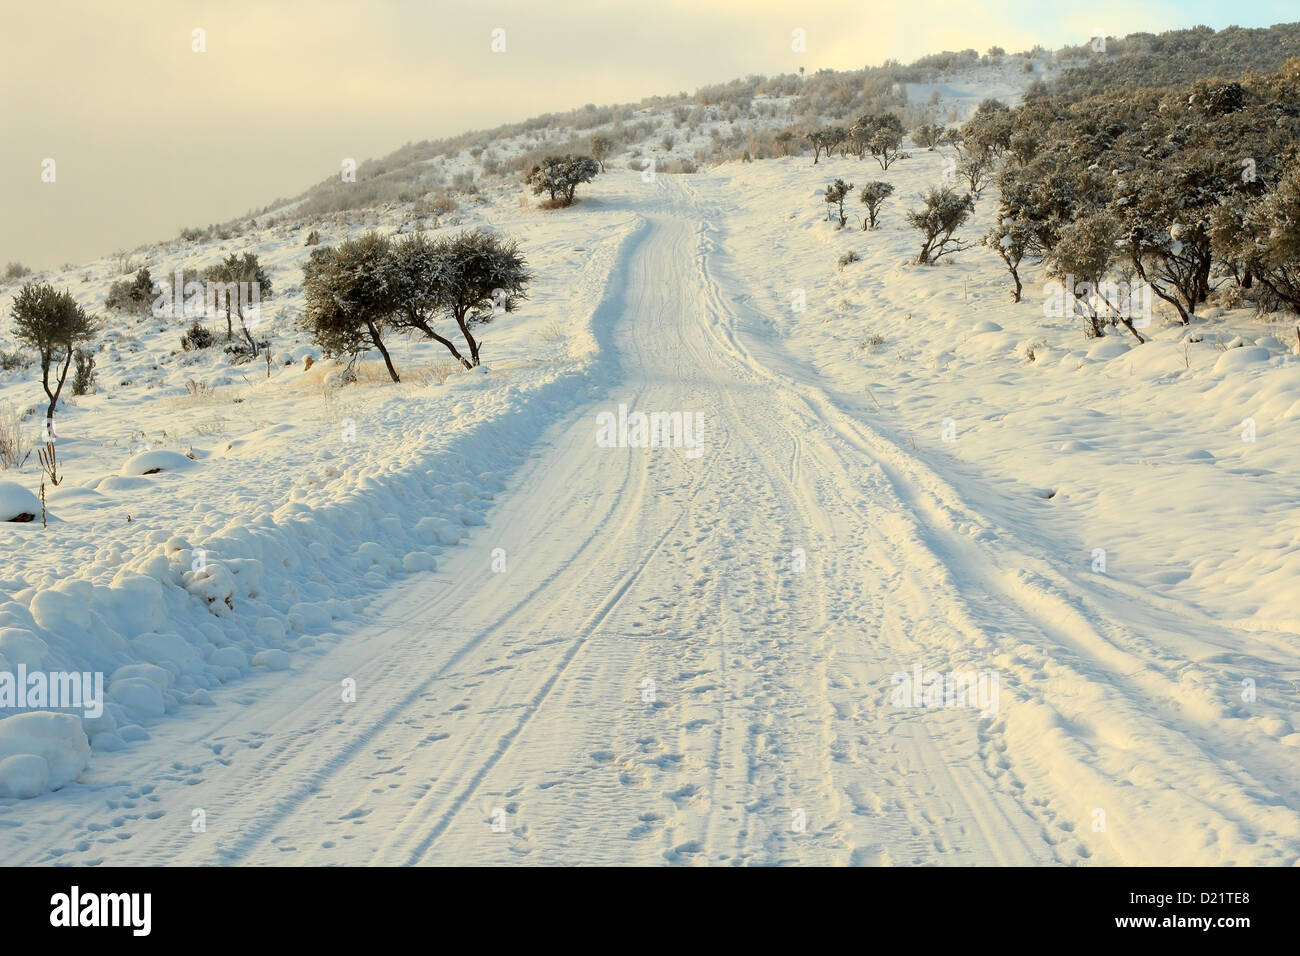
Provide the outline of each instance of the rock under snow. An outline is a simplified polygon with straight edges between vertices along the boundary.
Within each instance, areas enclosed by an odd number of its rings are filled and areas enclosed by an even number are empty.
[[[41,514],[40,500],[24,487],[14,482],[0,480],[0,521],[31,521]]]
[[[146,475],[162,472],[186,470],[195,467],[195,462],[184,455],[173,451],[159,449],[139,453],[129,458],[123,465],[119,474],[123,477]]]

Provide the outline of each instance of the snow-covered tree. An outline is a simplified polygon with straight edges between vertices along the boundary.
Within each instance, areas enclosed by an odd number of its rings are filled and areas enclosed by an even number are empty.
[[[923,197],[922,208],[907,212],[907,218],[910,225],[922,233],[922,246],[916,261],[920,265],[935,263],[943,256],[969,248],[954,236],[955,231],[966,222],[975,207],[971,195],[960,195],[949,187],[933,187]]]
[[[1004,212],[997,222],[982,240],[984,245],[994,251],[1005,263],[1014,283],[1013,302],[1021,302],[1022,284],[1018,271],[1022,261],[1034,250],[1034,239],[1032,231],[1016,221],[1013,216]]]
[[[917,127],[912,134],[912,140],[918,146],[924,147],[931,152],[942,140],[944,132],[943,127],[932,124],[924,124]]]
[[[905,130],[901,121],[893,112],[861,115],[854,125],[850,134],[855,154],[860,158],[867,152],[877,160],[883,170],[887,170],[891,164],[906,154],[900,152]]]
[[[983,149],[969,149],[957,165],[957,173],[966,183],[972,196],[978,198],[983,189],[993,177],[995,163],[992,155]]]
[[[1009,147],[1013,129],[1013,114],[1009,107],[997,100],[991,98],[983,101],[969,121],[962,128],[963,142],[974,151],[983,152],[995,158]]]
[[[249,317],[245,309],[250,306],[260,308],[260,298],[270,298],[273,294],[273,286],[269,274],[260,263],[257,256],[252,253],[237,254],[231,253],[220,262],[208,268],[205,274],[214,289],[211,299],[218,308],[224,307],[228,328],[227,342],[233,339],[233,327],[232,314],[239,319],[240,329],[254,357],[258,356],[258,345],[247,323]],[[257,296],[254,301],[254,288]]]
[[[508,313],[526,296],[526,288],[532,277],[517,243],[482,229],[436,240],[433,250],[439,261],[439,304],[457,324],[468,346],[471,366],[480,365],[480,344],[471,331],[473,327],[488,323],[497,315]]]
[[[393,382],[401,381],[382,338],[396,310],[395,284],[390,239],[372,232],[331,247],[314,247],[304,268],[304,325],[325,355],[348,357],[353,362],[363,352],[373,347],[380,352]]]
[[[884,202],[895,190],[892,184],[882,181],[873,181],[866,184],[861,191],[859,199],[867,208],[868,217],[863,224],[864,231],[869,228],[875,229],[877,223],[879,212]]]
[[[1050,274],[1065,285],[1064,296],[1073,313],[1083,316],[1089,324],[1089,337],[1101,337],[1105,335],[1106,317],[1096,296],[1101,280],[1115,259],[1116,228],[1106,214],[1093,212],[1065,225],[1061,230],[1058,239],[1046,260]]]
[[[853,188],[853,184],[837,178],[833,183],[829,184],[826,188],[824,199],[828,206],[827,213],[827,221],[833,221],[834,215],[838,214],[840,228],[844,227],[847,221],[847,217],[844,211],[844,201]]]
[[[526,182],[536,194],[549,193],[551,204],[558,207],[570,206],[573,202],[576,189],[579,184],[592,181],[600,170],[600,165],[590,156],[548,156],[532,168],[527,177]]]
[[[814,149],[814,166],[818,163],[820,155],[824,154],[829,158],[835,148],[846,142],[849,137],[848,131],[841,127],[832,126],[814,131],[807,136],[808,140]]]
[[[1213,215],[1229,191],[1227,185],[1236,179],[1235,172],[1220,156],[1197,150],[1170,161],[1152,161],[1121,178],[1114,207],[1120,222],[1123,249],[1138,276],[1149,284],[1154,294],[1175,307],[1184,325],[1189,323],[1199,302],[1204,302],[1210,290]]]
[[[1216,251],[1227,260],[1239,263],[1242,284],[1248,288],[1255,278],[1283,304],[1300,313],[1300,162],[1296,162],[1283,175],[1276,187],[1250,206],[1224,205],[1215,217],[1213,235]]]
[[[427,232],[419,231],[398,239],[390,248],[392,289],[394,310],[389,320],[394,328],[403,331],[415,331],[444,346],[457,361],[468,369],[473,364],[460,352],[453,340],[441,334],[435,327],[443,311],[444,297],[443,281],[445,254],[443,249]]]
[[[591,155],[599,164],[601,173],[605,172],[605,161],[614,153],[615,145],[611,138],[602,134],[598,134],[592,137],[590,144]]]
[[[96,331],[96,320],[89,316],[68,291],[57,292],[52,285],[27,283],[23,286],[14,298],[11,309],[15,337],[21,344],[37,350],[42,374],[42,384],[48,400],[46,419],[51,422],[78,345],[92,340]]]

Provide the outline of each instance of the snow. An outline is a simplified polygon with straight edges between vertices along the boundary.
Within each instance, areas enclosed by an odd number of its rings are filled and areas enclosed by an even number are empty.
[[[355,386],[329,387],[339,374],[283,321],[274,328],[273,367],[177,351],[181,321],[121,322],[102,353],[103,390],[60,408],[58,449],[66,480],[47,492],[60,522],[0,526],[0,667],[104,671],[109,698],[103,715],[13,714],[0,720],[0,796],[46,796],[5,807],[4,858],[16,862],[272,863],[374,862],[1295,864],[1300,838],[1297,612],[1300,365],[1287,322],[1208,308],[1189,330],[1158,314],[1139,345],[1125,330],[1092,341],[1079,318],[1044,318],[1041,269],[1024,268],[1024,302],[1012,304],[1006,268],[992,251],[975,246],[932,268],[914,265],[918,242],[902,215],[941,174],[948,151],[915,150],[885,173],[852,159],[791,157],[648,181],[613,162],[573,209],[543,214],[506,188],[462,215],[519,238],[538,280],[522,310],[485,329],[486,372],[432,374],[445,357],[424,342],[391,342],[404,382],[391,385],[372,356]],[[680,449],[597,448],[597,414],[616,407],[703,414],[709,448],[696,459]],[[929,671],[999,677],[996,712],[889,706],[893,676]],[[309,251],[285,219],[234,242],[158,248],[159,262],[190,267],[247,243],[289,289]],[[877,230],[833,229],[816,194],[834,177],[894,183]],[[57,277],[90,305],[113,277],[104,261]],[[323,227],[326,242],[404,222],[392,208]],[[964,109],[1014,88],[972,87],[958,76],[940,89]],[[126,800],[137,807],[117,840],[85,825]],[[0,403],[35,403],[30,374],[3,373]],[[961,236],[974,240],[994,222],[997,191],[990,186]],[[178,842],[174,827],[201,805],[218,833]],[[40,485],[31,464],[0,483],[0,503]],[[295,315],[301,295],[288,291],[270,307]],[[863,261],[835,268],[851,248]]]

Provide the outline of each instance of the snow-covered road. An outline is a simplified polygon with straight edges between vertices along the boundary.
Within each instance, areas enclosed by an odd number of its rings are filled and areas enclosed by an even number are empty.
[[[716,212],[673,177],[661,177],[637,234],[625,245],[593,327],[617,365],[616,382],[555,423],[476,533],[431,572],[402,580],[376,616],[318,656],[296,656],[293,670],[256,677],[151,730],[152,740],[102,759],[124,783],[71,788],[14,810],[7,862],[202,863],[801,863],[926,864],[1292,861],[1299,832],[1292,769],[1277,746],[1234,736],[1212,691],[1179,680],[1185,663],[1148,636],[1196,632],[1200,647],[1222,637],[1213,625],[1114,585],[1087,584],[1039,546],[970,507],[934,464],[889,438],[772,341],[748,333],[745,286],[709,254]],[[702,449],[598,447],[598,414],[628,410],[702,415]],[[975,676],[988,708],[901,706],[894,674]],[[355,680],[356,702],[343,701],[343,680]]]

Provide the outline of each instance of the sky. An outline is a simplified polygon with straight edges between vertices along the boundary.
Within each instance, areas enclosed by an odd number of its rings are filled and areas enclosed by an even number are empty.
[[[905,63],[938,50],[1047,47],[1086,42],[1097,28],[1111,35],[1189,27],[1262,26],[1298,19],[1294,0],[1094,2],[1082,6],[1032,0],[783,0],[545,0],[206,0],[45,0],[7,6],[0,44],[0,262],[19,260],[36,270],[85,261],[246,213],[337,173],[344,158],[374,159],[403,145],[594,103],[630,102],[754,74],[858,68],[896,58]],[[806,32],[806,53],[791,51],[794,29]],[[505,51],[492,51],[494,30],[504,30]]]

